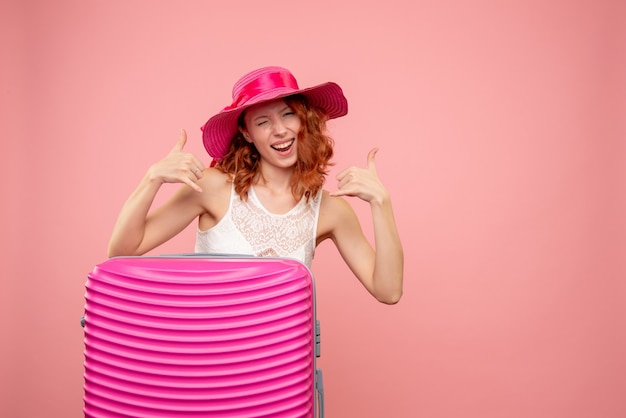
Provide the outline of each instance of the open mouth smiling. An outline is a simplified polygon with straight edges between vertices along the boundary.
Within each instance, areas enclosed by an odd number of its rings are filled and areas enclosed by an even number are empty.
[[[287,151],[291,148],[295,141],[295,139],[291,139],[291,140],[277,144],[271,145],[271,149],[272,148],[278,151],[283,152]]]

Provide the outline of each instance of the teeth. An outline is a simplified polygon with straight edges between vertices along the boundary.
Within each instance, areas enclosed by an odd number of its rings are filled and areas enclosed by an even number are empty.
[[[280,151],[280,150],[284,150],[287,149],[293,144],[294,140],[291,140],[291,141],[280,144],[272,145],[272,149],[273,148]]]

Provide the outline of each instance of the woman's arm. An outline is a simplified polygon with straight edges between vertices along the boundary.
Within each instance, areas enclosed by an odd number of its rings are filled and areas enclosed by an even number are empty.
[[[371,246],[363,234],[359,221],[349,204],[343,199],[329,199],[326,213],[330,215],[332,225],[330,235],[347,264],[371,294],[383,303],[394,304],[401,298],[403,285],[403,250],[395,222],[391,201],[388,192],[377,177],[375,166],[375,155],[378,149],[373,149],[368,155],[368,168],[350,167],[337,175],[338,189],[330,196],[355,196],[370,203],[374,229],[375,249]]]
[[[168,240],[181,231],[196,217],[203,212],[202,201],[202,190],[197,183],[203,176],[205,167],[196,157],[191,154],[183,152],[183,148],[186,142],[186,134],[183,129],[180,139],[172,150],[165,158],[151,166],[137,187],[124,204],[119,214],[110,239],[108,250],[108,256],[129,255],[141,255]],[[150,208],[162,184],[167,183],[185,183],[190,187],[182,187],[167,203],[150,213]]]

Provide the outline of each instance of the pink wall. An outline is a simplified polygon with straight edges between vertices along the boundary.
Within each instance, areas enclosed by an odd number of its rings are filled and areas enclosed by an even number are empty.
[[[391,191],[406,252],[405,297],[397,307],[379,305],[357,284],[328,243],[321,246],[315,259],[328,416],[369,418],[626,417],[626,191],[626,79],[626,6],[622,1],[382,1],[257,2],[158,1],[10,0],[0,4],[2,58],[0,122],[4,139],[2,158],[0,351],[0,417],[80,417],[82,409],[83,335],[79,325],[87,271],[105,258],[106,243],[117,211],[148,165],[170,150],[182,126],[190,132],[190,149],[209,162],[201,147],[199,125],[228,102],[231,85],[240,74],[258,66],[276,64],[291,68],[303,86],[333,79],[343,86],[351,107],[349,116],[330,126],[337,142],[337,168],[364,163],[368,149],[378,144],[378,173]],[[192,228],[155,253],[191,251],[193,244]],[[366,204],[354,202],[366,228],[370,226]]]

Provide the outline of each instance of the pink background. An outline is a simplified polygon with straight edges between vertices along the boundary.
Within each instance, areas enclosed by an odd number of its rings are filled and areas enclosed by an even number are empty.
[[[201,145],[199,125],[230,101],[230,88],[239,75],[258,66],[277,64],[290,68],[304,87],[333,79],[343,87],[350,103],[350,115],[330,125],[337,143],[335,172],[351,164],[364,164],[369,148],[380,145],[377,163],[380,177],[391,191],[406,255],[404,299],[396,307],[378,305],[351,276],[330,243],[320,246],[315,260],[328,418],[626,417],[626,122],[626,3],[622,1],[440,1],[388,0],[383,2],[319,0],[313,2],[203,1],[3,0],[0,7],[2,156],[0,352],[0,417],[81,417],[82,411],[83,333],[78,321],[83,312],[85,274],[106,257],[107,239],[120,206],[150,164],[165,155],[176,142],[180,127],[189,130],[189,150],[209,161]],[[193,249],[193,227],[155,252],[187,252]],[[369,237],[372,233],[367,205],[353,201]]]

